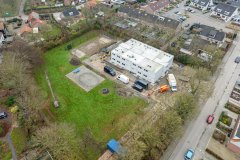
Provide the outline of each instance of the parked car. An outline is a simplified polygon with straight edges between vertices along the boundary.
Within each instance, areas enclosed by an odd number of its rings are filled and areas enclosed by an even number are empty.
[[[176,14],[177,14],[181,13],[178,11],[173,12]]]
[[[116,75],[116,71],[115,73],[114,69],[110,68],[112,67],[106,66],[104,67],[104,71],[112,76],[115,76]]]
[[[7,113],[5,112],[0,112],[0,119],[4,119],[7,118]]]
[[[194,152],[193,149],[188,149],[184,156],[184,160],[192,160],[194,156]]]
[[[234,62],[238,64],[239,62],[240,64],[240,56],[239,56],[237,57],[236,57]]]
[[[214,115],[212,114],[213,115],[209,115],[207,119],[207,123],[209,124],[213,124],[212,123],[214,119]]]
[[[142,92],[143,91],[143,87],[137,84],[133,84],[132,88],[140,92]]]
[[[129,82],[129,78],[126,76],[122,74],[118,76],[117,79],[121,81],[125,84],[128,84]]]

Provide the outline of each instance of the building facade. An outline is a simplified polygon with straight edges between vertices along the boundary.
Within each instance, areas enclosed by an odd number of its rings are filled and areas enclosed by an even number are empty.
[[[221,19],[226,22],[230,21],[234,16],[238,15],[238,8],[227,4],[221,3],[219,3],[213,10],[211,14],[211,16],[213,16]]]
[[[2,45],[5,38],[4,37],[4,36],[2,32],[0,32],[0,47]]]
[[[192,0],[190,4],[190,5],[203,11],[206,11],[208,8],[209,7],[213,6],[213,1],[211,0]]]
[[[174,56],[158,49],[143,43],[134,39],[131,39],[124,43],[121,43],[118,47],[111,51],[111,57],[110,62],[115,65],[119,67],[127,70],[131,73],[138,77],[148,81],[152,83],[154,83],[159,80],[160,77],[164,77],[167,73],[169,69],[172,65]]]

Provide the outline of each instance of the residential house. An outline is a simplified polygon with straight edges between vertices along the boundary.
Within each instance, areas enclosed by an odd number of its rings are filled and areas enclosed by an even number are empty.
[[[191,27],[192,31],[194,31],[199,34],[201,38],[210,42],[210,43],[214,43],[218,45],[219,46],[224,43],[226,37],[226,33],[222,31],[216,29],[216,28],[209,26],[201,24],[195,24]]]
[[[229,142],[227,144],[227,148],[228,148],[232,151],[236,153],[240,154],[240,117],[239,115],[235,125],[234,129],[231,134]]]
[[[73,8],[67,9],[62,12],[61,17],[62,18],[79,18],[80,17],[80,13],[75,7]]]
[[[230,95],[228,102],[233,105],[240,107],[240,80],[238,80],[235,85]]]
[[[28,18],[27,22],[30,28],[37,28],[41,26],[44,22],[41,20],[40,19],[39,14],[35,12],[31,12],[28,17]]]
[[[190,5],[203,11],[206,11],[209,7],[213,6],[213,0],[192,0],[190,4]]]
[[[178,21],[167,17],[150,14],[145,11],[143,11],[138,9],[132,8],[134,7],[126,6],[123,5],[119,7],[118,12],[119,16],[128,17],[134,18],[134,19],[150,23],[151,24],[161,25],[161,26],[175,30],[176,32],[180,30],[181,26],[181,23]]]
[[[35,12],[31,12],[28,17],[27,24],[22,27],[18,33],[18,35],[22,35],[23,33],[30,32],[38,33],[39,29],[39,27],[40,27],[45,24],[44,21],[40,20],[39,14]]]
[[[211,14],[211,16],[213,16],[221,19],[226,22],[230,21],[234,16],[238,15],[238,8],[227,4],[221,3],[219,3],[213,10]]]
[[[170,2],[169,0],[157,0],[159,1],[154,1],[150,2],[147,4],[143,6],[141,6],[141,9],[145,11],[150,14],[159,15],[159,11],[162,11],[160,10],[168,6],[169,6]]]
[[[72,0],[64,0],[64,5],[67,6],[71,5],[72,4]]]

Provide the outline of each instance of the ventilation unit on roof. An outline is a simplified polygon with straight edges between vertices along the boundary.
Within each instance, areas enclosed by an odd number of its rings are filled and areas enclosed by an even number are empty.
[[[160,20],[164,21],[165,18],[163,17],[159,17]]]
[[[225,15],[229,15],[231,13],[226,11],[224,13]]]
[[[134,58],[134,55],[126,55],[130,58]]]

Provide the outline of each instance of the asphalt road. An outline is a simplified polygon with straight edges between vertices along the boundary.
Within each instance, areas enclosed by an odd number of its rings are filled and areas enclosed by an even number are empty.
[[[171,155],[168,159],[171,160],[183,160],[184,155],[187,149],[191,148],[195,150],[195,155],[194,159],[199,160],[204,157],[205,152],[204,151],[207,144],[211,136],[216,123],[216,118],[213,124],[209,125],[206,123],[207,115],[214,113],[215,117],[219,117],[222,109],[227,101],[233,87],[240,73],[240,65],[234,64],[234,59],[239,55],[240,45],[236,45],[240,43],[240,37],[238,36],[232,47],[227,53],[222,61],[221,70],[216,80],[214,85],[215,87],[212,96],[210,97],[202,108],[200,113],[198,117],[190,123],[181,139],[178,143]]]

